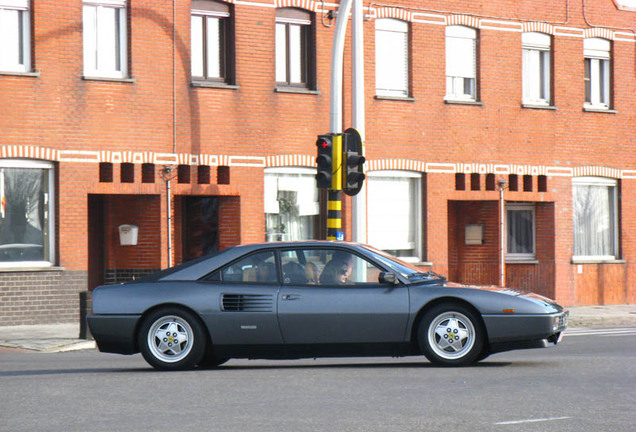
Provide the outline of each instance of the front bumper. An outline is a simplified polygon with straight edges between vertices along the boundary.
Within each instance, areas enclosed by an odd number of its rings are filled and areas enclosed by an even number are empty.
[[[125,354],[133,354],[139,352],[136,342],[137,325],[141,315],[88,315],[87,319],[90,330],[101,352]]]
[[[556,313],[539,315],[535,314],[529,315],[517,314],[483,315],[484,321],[488,335],[488,341],[492,352],[500,352],[514,349],[535,348],[542,348],[559,342],[567,326],[569,315],[568,310]]]

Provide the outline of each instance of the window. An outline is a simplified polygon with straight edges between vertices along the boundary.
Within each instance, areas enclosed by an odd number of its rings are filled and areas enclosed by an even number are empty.
[[[601,109],[610,109],[610,41],[605,39],[597,38],[586,38],[584,42],[585,83],[585,107]]]
[[[310,13],[298,9],[288,8],[277,9],[276,20],[276,80],[279,85],[313,88],[312,63],[312,45],[311,41],[312,29],[312,22]]]
[[[472,28],[461,26],[448,26],[446,29],[446,79],[447,83],[446,100],[464,100],[473,101],[477,99],[476,90],[476,49],[477,31]]]
[[[53,164],[47,162],[5,159],[0,161],[0,267],[33,266],[51,266],[54,262],[54,241]]]
[[[127,27],[126,0],[84,0],[83,9],[84,66],[84,76],[91,77],[121,79],[127,77]]]
[[[408,62],[409,52],[408,32],[409,28],[407,22],[394,19],[385,18],[376,20],[375,30],[376,68],[376,93],[378,96],[399,97],[407,97],[409,94],[408,90],[409,82],[409,66]]]
[[[368,237],[369,243],[377,248],[388,252],[405,260],[414,261],[419,261],[421,253],[421,204],[422,200],[421,183],[421,174],[407,171],[377,171],[368,173],[367,191],[368,207],[367,215],[368,219]]]
[[[264,200],[266,223],[266,241],[283,241],[312,239],[316,238],[319,225],[319,208],[318,191],[315,180],[315,170],[308,168],[273,168],[265,170]]]
[[[214,273],[205,280],[214,281],[248,283],[252,282],[269,283],[277,283],[278,279],[276,267],[275,253],[271,250],[250,255],[235,262]]]
[[[506,235],[507,241],[506,260],[532,260],[536,259],[535,244],[535,208],[534,204],[506,204]]]
[[[543,105],[547,106],[551,104],[551,94],[550,90],[551,84],[551,37],[547,34],[532,32],[522,33],[523,60],[523,103],[530,105]]]
[[[29,0],[0,0],[0,71],[24,73],[31,71],[30,21]]]
[[[230,5],[214,1],[194,0],[192,4],[191,19],[191,73],[193,79],[211,80],[232,84],[233,69],[232,65]]]
[[[617,181],[613,179],[594,177],[579,177],[573,179],[573,200],[574,254],[575,258],[600,259],[616,259],[618,255],[617,188]]]
[[[283,273],[283,283],[293,285],[351,285],[378,284],[380,274],[383,270],[366,260],[350,252],[343,250],[304,248],[285,251],[281,251],[281,261]]]

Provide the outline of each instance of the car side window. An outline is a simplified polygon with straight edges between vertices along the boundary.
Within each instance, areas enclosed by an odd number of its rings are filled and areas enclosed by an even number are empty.
[[[234,283],[277,283],[278,279],[276,267],[276,260],[274,251],[266,251],[247,256],[234,262],[211,275],[205,280],[214,281],[218,281]]]
[[[281,255],[284,284],[317,285],[329,286],[340,285],[355,285],[378,284],[379,276],[383,270],[365,259],[346,250],[307,248],[283,251]]]

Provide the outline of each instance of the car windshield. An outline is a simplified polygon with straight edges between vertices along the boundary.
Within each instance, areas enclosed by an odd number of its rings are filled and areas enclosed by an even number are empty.
[[[376,259],[396,272],[410,280],[421,279],[442,279],[447,279],[443,276],[433,272],[422,272],[420,268],[411,263],[405,262],[394,256],[383,251],[367,245],[362,246],[376,255]]]

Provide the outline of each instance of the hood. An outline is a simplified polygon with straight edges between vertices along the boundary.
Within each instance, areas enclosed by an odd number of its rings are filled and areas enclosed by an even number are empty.
[[[448,282],[443,285],[447,287],[457,288],[478,289],[478,290],[494,292],[501,294],[517,297],[521,297],[539,304],[546,306],[552,306],[557,305],[556,301],[544,296],[531,292],[492,285],[485,286],[464,284],[452,282]]]

